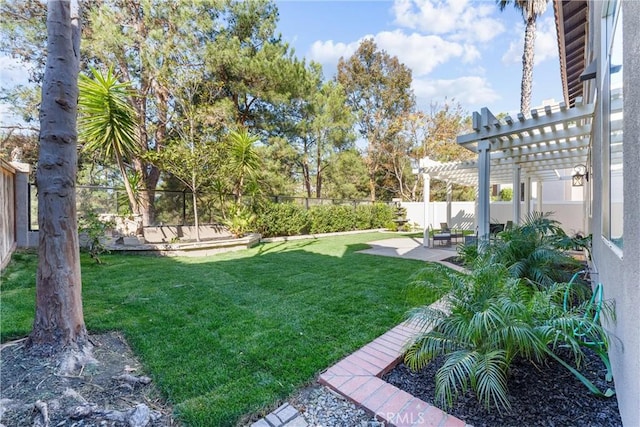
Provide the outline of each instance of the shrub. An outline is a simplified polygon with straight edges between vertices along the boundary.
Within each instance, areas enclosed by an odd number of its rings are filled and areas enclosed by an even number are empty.
[[[506,267],[497,263],[477,263],[470,274],[459,273],[438,264],[431,264],[416,280],[417,284],[449,291],[444,308],[427,306],[415,309],[409,314],[424,330],[414,340],[405,356],[405,362],[412,370],[420,369],[442,354],[446,358],[443,365],[436,373],[436,400],[444,407],[451,406],[457,396],[471,388],[480,402],[488,408],[496,407],[500,410],[509,408],[507,381],[511,362],[518,357],[533,363],[540,363],[547,357],[553,358],[567,368],[593,392],[602,395],[597,388],[568,363],[557,356],[554,352],[561,347],[569,348],[573,355],[573,363],[577,367],[584,355],[582,349],[597,340],[606,350],[606,334],[596,317],[590,315],[593,308],[590,301],[582,301],[571,307],[564,307],[564,295],[570,285],[558,283],[540,290],[527,285],[520,279],[511,277]],[[583,334],[578,331],[588,331],[591,339],[583,342]],[[611,307],[606,305],[605,312],[607,316],[612,314]],[[611,396],[613,392],[608,390],[604,395]]]
[[[376,212],[374,207],[370,205],[359,205],[355,207],[354,217],[355,223],[355,229],[360,230],[365,230],[375,228],[373,225],[375,222],[375,214]]]
[[[513,277],[523,278],[540,285],[549,286],[556,282],[568,282],[571,275],[581,268],[581,264],[568,254],[565,249],[570,240],[556,221],[549,218],[551,213],[543,213],[537,212],[528,216],[522,224],[500,233],[500,239],[490,246],[488,251],[493,261],[505,265]]]
[[[309,218],[308,211],[302,206],[290,203],[266,203],[260,210],[257,216],[257,229],[264,237],[283,236],[298,235],[308,232],[309,228]]]
[[[513,190],[510,188],[504,188],[500,190],[499,196],[501,201],[511,201],[513,197]]]
[[[98,264],[102,263],[99,256],[104,252],[108,252],[103,242],[104,240],[106,231],[114,226],[114,221],[101,221],[98,215],[94,210],[88,210],[85,214],[80,217],[78,223],[78,231],[86,236],[87,240],[85,247],[88,250],[90,257],[94,259]]]
[[[240,205],[234,205],[230,210],[230,216],[224,223],[232,234],[236,237],[241,237],[255,229],[256,215],[250,211],[247,207]]]
[[[306,233],[322,233],[383,228],[387,222],[392,222],[393,214],[391,207],[382,203],[371,205],[360,205],[355,207],[351,205],[327,205],[315,206],[307,211],[303,206],[289,203],[280,204],[272,203],[267,203],[259,209],[257,216],[257,231],[266,237],[295,235]]]
[[[499,233],[499,238],[484,246],[483,262],[499,263],[506,266],[511,276],[524,279],[532,284],[544,286],[549,286],[556,282],[567,282],[573,273],[581,269],[582,265],[567,253],[567,249],[588,244],[588,239],[571,238],[567,236],[556,221],[549,218],[550,213],[538,213],[532,214],[524,220],[523,224]],[[473,244],[460,247],[458,253],[467,267],[473,265],[481,255],[478,251],[477,244]]]
[[[356,230],[356,219],[355,210],[352,206],[338,205],[329,205],[327,206],[318,206],[311,208],[309,212],[310,220],[310,232],[314,234],[317,233],[323,233]]]
[[[393,209],[390,205],[383,203],[376,203],[369,207],[371,207],[373,211],[373,221],[370,228],[384,228],[388,223],[394,219],[394,214]]]

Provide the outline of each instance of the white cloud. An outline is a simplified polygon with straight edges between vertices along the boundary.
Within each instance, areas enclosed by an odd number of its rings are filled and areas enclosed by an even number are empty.
[[[28,69],[24,63],[9,56],[4,56],[0,56],[0,80],[4,88],[28,83]]]
[[[336,65],[340,57],[344,57],[346,58],[352,55],[356,50],[359,44],[359,41],[350,43],[334,42],[333,40],[323,41],[318,40],[313,43],[308,54],[309,58],[324,65]]]
[[[400,30],[381,32],[374,36],[366,36],[355,42],[350,43],[334,42],[334,40],[313,42],[308,57],[326,66],[335,66],[340,57],[349,57],[356,51],[361,41],[366,38],[373,38],[379,48],[384,50],[391,55],[397,56],[400,61],[412,69],[414,77],[428,74],[439,65],[446,63],[455,58],[460,58],[464,63],[472,62],[480,58],[480,52],[472,45],[464,45],[446,40],[436,35],[421,35],[417,33],[407,34]]]
[[[534,59],[534,64],[539,64],[547,60],[558,58],[558,53],[557,34],[554,20],[551,15],[537,22]],[[520,64],[522,60],[524,41],[524,24],[519,24],[516,30],[518,33],[518,39],[510,42],[507,52],[503,55],[502,60],[503,64]]]
[[[408,35],[400,30],[396,30],[392,32],[382,32],[376,35],[375,40],[379,47],[385,50],[390,54],[398,57],[400,61],[412,69],[414,76],[420,76],[428,74],[436,67],[449,61],[454,58],[465,56],[471,50],[465,50],[465,47],[457,43],[449,42],[438,36],[432,35],[422,35],[415,33]]]
[[[422,79],[414,79],[413,84],[413,88],[420,105],[429,105],[432,100],[437,100],[447,98],[456,100],[466,107],[472,107],[477,108],[486,106],[502,97],[494,90],[485,78],[477,76],[465,76],[459,78],[447,80],[446,79],[434,80],[424,78]]]
[[[473,45],[469,44],[465,44],[462,59],[464,63],[472,63],[480,59],[481,55],[478,49]]]
[[[467,0],[395,0],[392,9],[395,19],[395,23],[404,27],[411,29],[423,31],[434,34],[446,34],[457,40],[464,40],[470,42],[487,42],[495,38],[505,30],[504,25],[497,19],[493,17],[497,8],[493,2],[476,2],[472,3]]]

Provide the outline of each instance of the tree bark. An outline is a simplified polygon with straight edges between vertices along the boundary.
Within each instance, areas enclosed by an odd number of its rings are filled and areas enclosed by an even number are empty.
[[[522,56],[523,68],[521,86],[521,110],[522,114],[526,114],[530,112],[530,108],[532,88],[532,81],[534,61],[536,30],[536,15],[534,14],[527,19],[525,31],[523,57]]]
[[[306,158],[302,161],[303,180],[307,198],[311,198],[312,197],[311,184],[311,180],[309,168]]]
[[[48,54],[42,89],[42,100],[40,112],[40,147],[37,174],[39,241],[39,258],[36,282],[36,311],[33,329],[29,337],[29,345],[44,353],[53,354],[68,348],[81,348],[87,343],[87,334],[84,322],[81,294],[81,278],[76,210],[77,134],[76,122],[77,118],[80,29],[77,16],[71,17],[70,0],[50,0],[48,4],[47,24],[48,42]]]

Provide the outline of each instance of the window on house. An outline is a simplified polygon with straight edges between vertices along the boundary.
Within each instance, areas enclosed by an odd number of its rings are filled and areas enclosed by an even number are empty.
[[[618,1],[616,7],[607,21],[608,25],[607,38],[608,53],[607,51],[609,106],[608,113],[608,136],[606,145],[608,162],[609,216],[607,236],[612,243],[621,249],[623,248],[623,122],[623,69],[622,10]]]

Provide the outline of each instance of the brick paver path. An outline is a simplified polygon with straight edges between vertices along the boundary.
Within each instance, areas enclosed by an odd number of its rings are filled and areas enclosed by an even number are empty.
[[[385,422],[387,426],[403,427],[408,426],[465,427],[464,422],[382,380],[382,376],[394,368],[404,355],[405,347],[410,339],[418,330],[415,325],[406,322],[397,326],[320,374],[319,382],[344,396]]]

